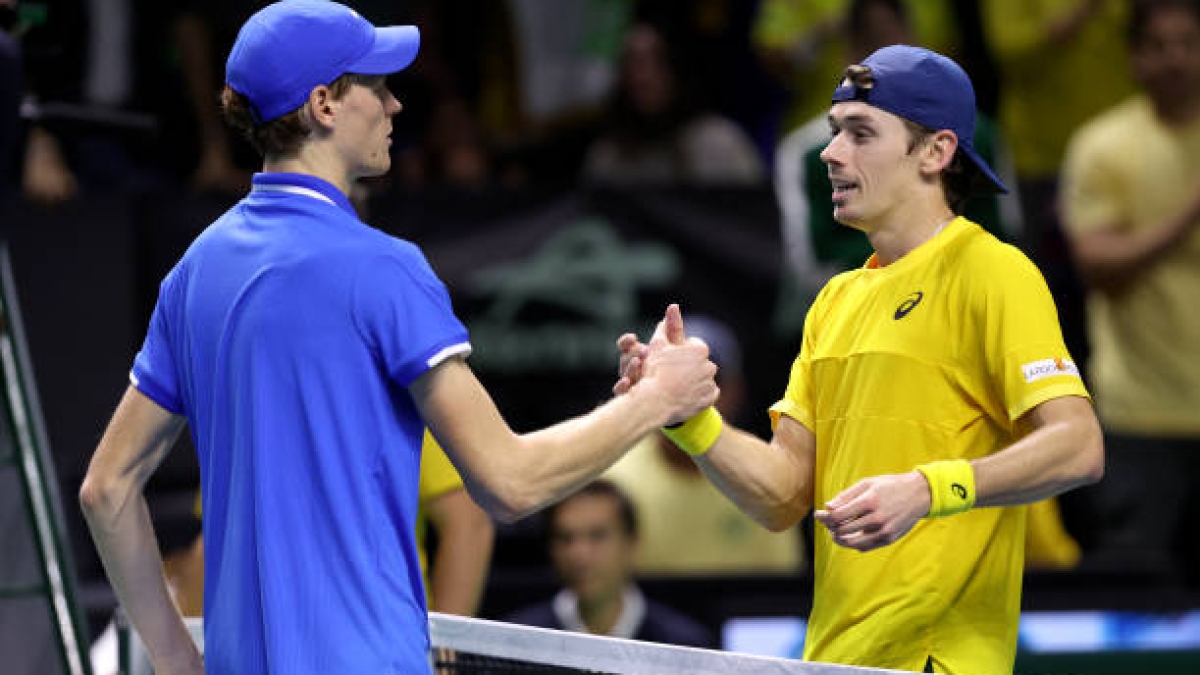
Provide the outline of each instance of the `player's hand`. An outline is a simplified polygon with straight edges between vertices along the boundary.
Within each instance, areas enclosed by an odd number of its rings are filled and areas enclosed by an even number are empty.
[[[620,354],[618,369],[618,380],[613,387],[613,395],[621,395],[625,393],[641,379],[643,365],[650,351],[650,346],[641,342],[634,333],[627,333],[620,336],[617,341],[617,347]],[[673,303],[667,307],[664,317],[657,325],[651,343],[657,338],[662,338],[672,344],[682,344],[686,339],[682,316],[678,305]]]
[[[835,544],[861,551],[868,551],[894,543],[910,531],[920,519],[929,512],[930,504],[929,484],[923,475],[915,470],[907,473],[877,476],[860,480],[827,502],[826,508],[814,511],[814,518],[829,530]]]
[[[678,305],[671,304],[647,347],[645,359],[640,365],[640,379],[636,386],[649,386],[657,388],[655,398],[668,404],[672,413],[665,423],[669,425],[684,421],[715,403],[720,391],[715,382],[716,366],[709,358],[709,347],[700,339],[685,337],[682,318]]]
[[[648,352],[648,346],[640,342],[636,335],[632,333],[627,333],[620,336],[617,341],[617,346],[620,356],[618,367],[618,380],[612,388],[614,395],[621,395],[627,392],[641,377],[641,366]]]

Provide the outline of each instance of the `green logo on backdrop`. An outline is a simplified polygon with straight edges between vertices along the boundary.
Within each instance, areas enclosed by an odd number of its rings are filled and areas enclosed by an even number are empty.
[[[487,310],[468,325],[476,350],[470,361],[481,368],[510,372],[534,370],[577,370],[613,367],[616,361],[615,339],[621,332],[646,329],[637,324],[637,291],[666,287],[678,279],[681,270],[678,255],[670,246],[654,243],[627,244],[610,224],[602,219],[589,218],[564,227],[526,259],[497,264],[480,270],[469,281],[472,294],[493,299]],[[561,310],[561,314],[580,316],[580,320],[569,322],[559,319],[533,324],[521,324],[521,311],[533,305]]]

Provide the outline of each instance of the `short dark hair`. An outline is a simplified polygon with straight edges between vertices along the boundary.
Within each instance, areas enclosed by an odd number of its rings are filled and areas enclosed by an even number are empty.
[[[956,149],[955,153],[950,162],[941,172],[943,192],[947,203],[956,215],[961,215],[968,199],[978,181],[985,180],[973,163],[969,161],[960,149]],[[904,118],[901,118],[910,135],[908,150],[909,154],[926,141],[938,131]]]
[[[595,480],[569,496],[549,507],[546,513],[548,535],[553,536],[553,526],[558,512],[564,504],[580,496],[595,496],[611,498],[617,505],[619,519],[623,529],[628,536],[637,539],[639,532],[638,521],[634,505],[626,493],[616,484],[610,480],[601,478]]]
[[[1127,44],[1136,49],[1144,35],[1145,30],[1150,21],[1157,12],[1169,8],[1180,8],[1191,12],[1200,19],[1200,0],[1135,0],[1132,4],[1131,11],[1126,29]]]
[[[300,108],[262,124],[256,123],[248,98],[226,85],[221,94],[220,103],[223,117],[230,126],[241,133],[262,157],[295,154],[312,130],[300,113]],[[356,84],[368,87],[375,87],[387,76],[381,75],[365,75],[348,73],[341,76],[329,85],[334,100],[340,99]]]

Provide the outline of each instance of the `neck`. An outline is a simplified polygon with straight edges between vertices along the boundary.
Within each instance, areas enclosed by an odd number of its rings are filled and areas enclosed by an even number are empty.
[[[880,226],[867,232],[868,238],[876,253],[876,258],[880,266],[890,265],[933,237],[954,219],[955,214],[943,201],[936,207],[916,210],[889,218]]]
[[[599,635],[606,635],[611,633],[621,615],[624,608],[624,589],[612,595],[587,601],[579,597],[578,611],[581,619],[591,633]]]
[[[355,178],[329,153],[324,151],[318,144],[306,144],[293,155],[268,157],[264,162],[263,168],[264,172],[285,172],[311,175],[327,181],[349,196]]]
[[[1159,118],[1169,126],[1185,126],[1200,118],[1200,95],[1185,95],[1176,97],[1169,97],[1161,99],[1152,99],[1155,111]]]

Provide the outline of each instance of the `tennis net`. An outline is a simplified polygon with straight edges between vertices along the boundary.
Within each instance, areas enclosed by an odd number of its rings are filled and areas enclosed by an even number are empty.
[[[661,644],[530,627],[487,620],[430,613],[431,665],[437,675],[572,675],[583,673],[614,675],[883,675],[903,672],[792,660]],[[121,628],[122,675],[153,675],[148,656],[134,632]],[[203,651],[203,629],[200,620],[187,619],[189,630]]]

